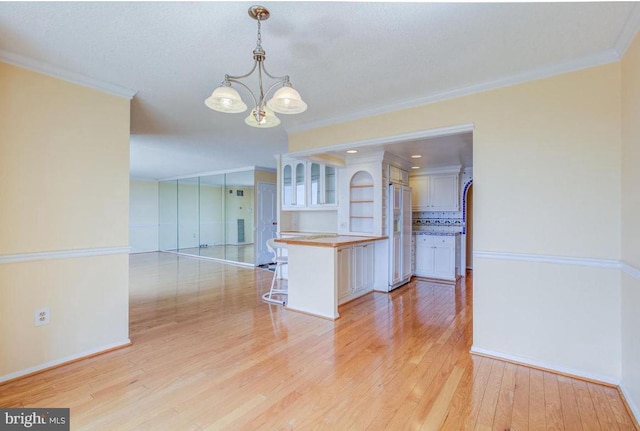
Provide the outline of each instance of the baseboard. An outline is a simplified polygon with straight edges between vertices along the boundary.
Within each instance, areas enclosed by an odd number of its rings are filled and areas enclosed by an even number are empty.
[[[40,373],[75,362],[95,356],[103,354],[133,345],[132,344],[129,338],[124,341],[115,343],[86,351],[79,354],[66,357],[57,360],[42,364],[19,371],[2,376],[0,376],[0,384],[5,384],[15,380],[23,378]]]
[[[469,353],[478,355],[526,366],[537,369],[551,372],[565,376],[612,387],[618,387],[620,383],[619,380],[604,376],[584,371],[532,359],[476,347],[472,346]]]
[[[637,430],[640,430],[640,409],[633,401],[633,399],[622,384],[618,385],[618,390],[625,405],[630,414],[634,421],[634,424]]]
[[[295,308],[291,307],[287,304],[284,309],[307,315],[320,318],[327,320],[334,321],[336,320],[340,317],[338,313],[336,316],[321,314],[320,314],[313,310],[309,310],[304,308]]]

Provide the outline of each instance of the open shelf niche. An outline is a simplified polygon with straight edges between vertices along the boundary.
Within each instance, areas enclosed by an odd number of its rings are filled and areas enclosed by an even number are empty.
[[[350,183],[350,231],[354,232],[369,233],[373,233],[374,205],[374,183],[372,175],[365,171],[358,171],[352,177]]]

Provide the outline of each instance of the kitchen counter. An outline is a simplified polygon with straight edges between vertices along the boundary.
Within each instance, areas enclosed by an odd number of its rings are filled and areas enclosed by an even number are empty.
[[[335,248],[345,246],[358,244],[387,239],[387,237],[376,237],[354,236],[343,235],[323,234],[317,234],[291,238],[281,238],[274,240],[277,242],[289,245],[301,245],[321,247],[331,247]]]
[[[286,307],[288,309],[334,320],[338,318],[338,305],[376,289],[376,281],[386,287],[387,281],[386,277],[375,276],[375,254],[385,252],[388,247],[387,237],[350,236],[331,234],[318,234],[288,238],[279,238],[274,241],[287,245],[288,265],[288,295]]]

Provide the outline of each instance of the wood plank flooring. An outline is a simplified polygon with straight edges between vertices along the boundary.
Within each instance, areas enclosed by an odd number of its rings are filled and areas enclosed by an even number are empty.
[[[293,312],[260,301],[261,294],[269,289],[272,272],[160,253],[131,255],[130,296],[130,323],[133,346],[79,362],[0,386],[0,407],[71,407],[71,430],[500,430],[634,430],[634,425],[615,389],[467,353],[472,341],[472,276],[454,286],[417,280],[389,294],[373,293],[340,307],[341,319],[333,322]]]

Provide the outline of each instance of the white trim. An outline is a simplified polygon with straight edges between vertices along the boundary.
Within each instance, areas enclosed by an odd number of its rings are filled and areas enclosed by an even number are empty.
[[[618,386],[618,387],[624,398],[633,415],[635,416],[636,421],[640,422],[640,409],[634,402],[633,398],[630,393],[626,390],[622,383]]]
[[[631,276],[639,280],[640,280],[640,269],[624,262],[620,263],[622,271]]]
[[[464,124],[454,126],[431,129],[395,135],[374,138],[358,141],[345,143],[337,145],[333,145],[283,154],[282,156],[286,158],[294,158],[311,155],[327,151],[338,152],[361,147],[397,143],[423,139],[428,138],[446,136],[467,132],[471,132],[475,129],[473,124]]]
[[[436,168],[429,168],[417,170],[410,171],[410,176],[421,176],[437,174],[459,174],[462,172],[462,168],[461,164],[456,166],[451,166]]]
[[[228,260],[217,258],[210,257],[206,256],[202,256],[180,252],[168,250],[159,250],[159,252],[177,255],[185,257],[204,260],[216,262],[246,268],[256,268],[256,265],[252,263],[248,263]]]
[[[289,135],[304,131],[374,116],[442,101],[461,97],[536,80],[618,61],[620,57],[616,49],[613,48],[594,54],[549,66],[498,79],[442,92],[389,105],[375,107],[332,118],[306,123],[284,129]]]
[[[473,259],[480,258],[503,260],[521,261],[558,264],[565,265],[571,265],[617,269],[621,269],[621,262],[613,259],[599,259],[593,258],[571,257],[547,255],[528,254],[516,253],[511,253],[484,251],[473,251]]]
[[[623,57],[629,47],[640,27],[640,4],[636,4],[630,14],[614,46],[614,48],[620,58]]]
[[[129,253],[131,247],[125,246],[127,247],[110,247],[90,249],[61,250],[45,252],[26,253],[5,255],[0,255],[0,264],[55,259],[61,259],[83,257],[99,256]]]
[[[247,166],[238,168],[223,170],[203,172],[187,175],[170,177],[158,179],[158,181],[168,181],[184,179],[195,178],[205,176],[217,175],[222,174],[239,172],[248,171],[253,171],[257,170],[255,166]]]
[[[131,344],[131,340],[127,338],[126,340],[100,347],[65,357],[49,362],[31,367],[15,372],[0,377],[0,383],[44,370],[60,365],[80,359],[81,359],[115,349],[121,347],[127,346]]]
[[[303,307],[291,307],[287,304],[285,307],[286,310],[303,313],[304,314],[321,318],[327,319],[333,321],[337,320],[341,315],[337,314],[333,316],[329,314],[320,313],[314,309],[311,310],[307,308]],[[365,292],[368,293],[370,292]]]
[[[79,85],[131,100],[138,91],[102,81],[69,71],[32,59],[0,49],[0,61],[20,67]]]
[[[568,375],[579,377],[595,381],[618,386],[620,383],[619,379],[609,377],[585,371],[533,359],[504,353],[487,349],[471,346],[470,353],[474,354],[484,355],[522,364],[545,369]]]

